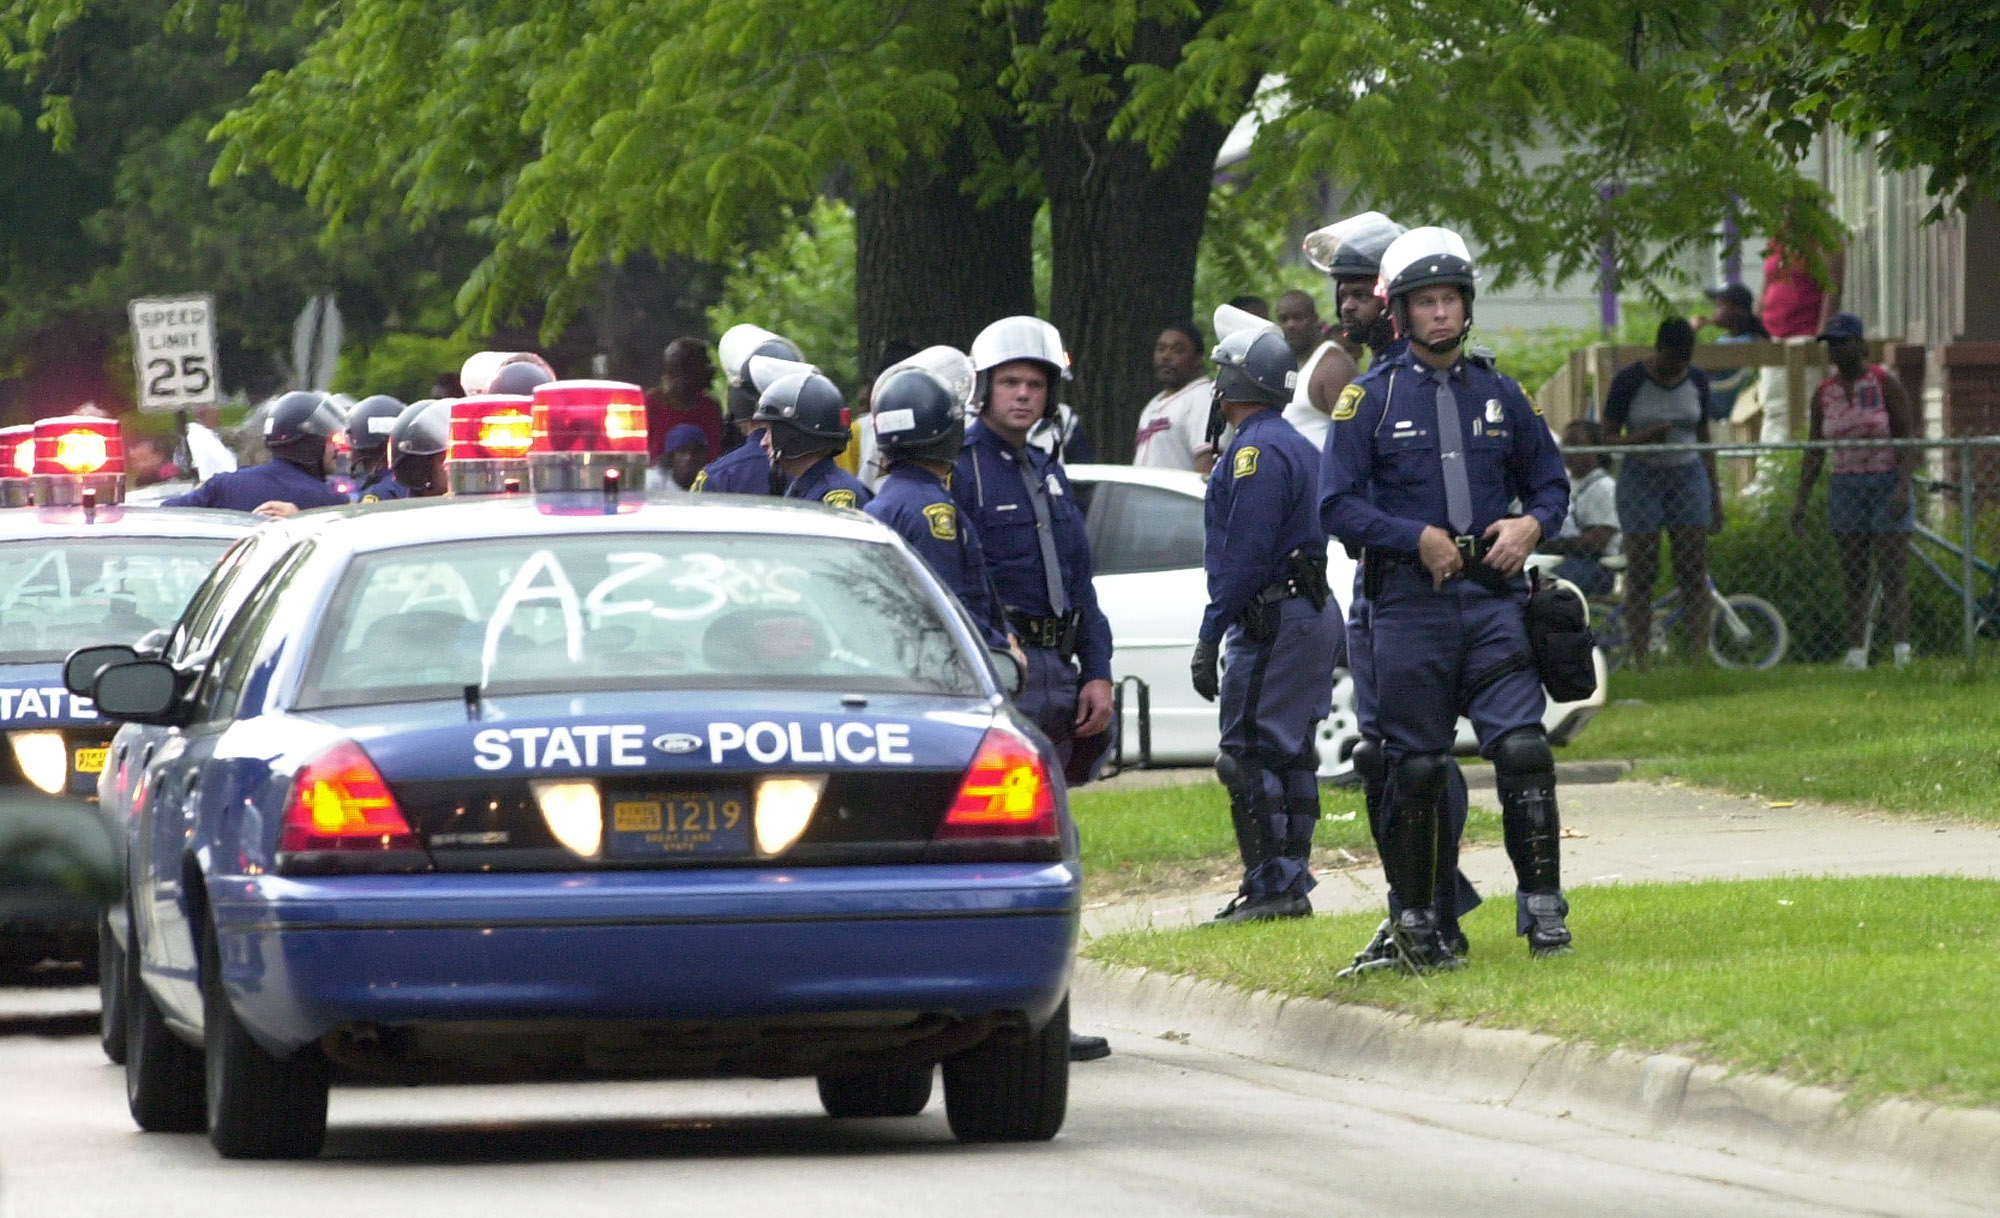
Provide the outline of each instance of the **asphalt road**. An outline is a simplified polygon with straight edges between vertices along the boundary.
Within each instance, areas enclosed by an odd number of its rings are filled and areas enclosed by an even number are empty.
[[[1991,1210],[1912,1194],[1892,1184],[1841,1177],[1837,1168],[1806,1173],[1597,1131],[1577,1124],[1289,1070],[1114,1031],[1115,1056],[1074,1068],[1069,1123],[1056,1142],[1028,1147],[960,1147],[951,1140],[939,1099],[912,1120],[835,1122],[821,1116],[810,1083],[696,1083],[335,1091],[326,1156],[309,1163],[223,1163],[197,1135],[139,1135],[126,1117],[120,1076],[88,1038],[0,1037],[0,1217],[27,1218],[146,1214],[158,1218],[219,1213],[444,1218],[567,1215],[953,1215],[1089,1214],[1094,1215],[1518,1215],[1528,1218],[1639,1216],[1971,1215]]]

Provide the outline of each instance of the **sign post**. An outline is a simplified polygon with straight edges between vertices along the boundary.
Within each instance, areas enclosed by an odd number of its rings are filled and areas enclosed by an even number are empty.
[[[171,412],[220,402],[212,297],[205,295],[133,300],[130,304],[140,411]]]

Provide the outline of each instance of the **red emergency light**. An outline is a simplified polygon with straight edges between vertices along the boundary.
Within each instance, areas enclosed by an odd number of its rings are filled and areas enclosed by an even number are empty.
[[[62,416],[38,421],[34,426],[33,496],[40,506],[72,506],[84,503],[88,492],[96,505],[122,503],[125,486],[125,465],[121,429],[117,420],[92,416]]]
[[[30,478],[34,471],[35,453],[33,424],[24,424],[0,429],[0,508],[28,506],[31,501]]]
[[[529,461],[531,484],[536,492],[579,491],[618,496],[643,492],[648,459],[645,403],[642,389],[634,384],[599,379],[549,382],[535,389]]]
[[[527,456],[530,447],[533,399],[524,396],[502,395],[477,395],[452,401],[449,408],[448,443],[446,469],[452,495],[502,494],[523,484],[528,476]]]

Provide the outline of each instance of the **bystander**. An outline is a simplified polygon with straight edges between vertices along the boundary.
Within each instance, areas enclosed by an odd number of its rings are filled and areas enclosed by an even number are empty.
[[[657,463],[665,456],[664,439],[680,426],[691,425],[700,430],[710,456],[723,452],[722,407],[711,393],[715,371],[706,343],[695,337],[675,338],[665,349],[662,375],[659,385],[644,395],[651,458]]]
[[[1712,313],[1693,322],[1696,332],[1713,325],[1724,333],[1715,340],[1718,344],[1737,345],[1770,340],[1771,336],[1756,312],[1754,298],[1747,287],[1738,282],[1705,292],[1713,305]],[[1710,418],[1713,423],[1731,421],[1741,393],[1757,376],[1757,369],[1742,367],[1728,370],[1721,374],[1710,373]]]
[[[1823,250],[1789,240],[1782,231],[1766,249],[1761,319],[1769,334],[1776,340],[1811,339],[1822,333],[1832,315],[1839,310],[1844,284],[1844,257],[1840,249]],[[1774,443],[1792,440],[1789,404],[1789,378],[1783,365],[1761,370],[1762,409],[1761,442]]]
[[[1563,429],[1564,462],[1571,486],[1568,512],[1557,536],[1543,540],[1541,552],[1563,556],[1553,573],[1576,584],[1587,596],[1606,597],[1612,590],[1616,579],[1603,560],[1619,553],[1621,539],[1616,504],[1616,481],[1611,473],[1612,458],[1605,454],[1568,452],[1570,447],[1593,447],[1603,444],[1602,426],[1594,420],[1574,420]]]
[[[1192,321],[1169,324],[1157,338],[1153,360],[1156,378],[1161,390],[1145,406],[1139,419],[1132,465],[1186,469],[1206,475],[1214,465],[1214,451],[1207,438],[1213,382],[1200,375],[1203,341],[1199,330]]]

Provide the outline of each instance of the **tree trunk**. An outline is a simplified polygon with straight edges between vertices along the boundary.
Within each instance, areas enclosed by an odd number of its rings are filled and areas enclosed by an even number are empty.
[[[955,137],[935,166],[915,170],[902,181],[864,195],[856,201],[856,314],[859,367],[868,381],[881,371],[884,344],[894,339],[908,340],[918,348],[943,343],[965,350],[982,327],[1000,317],[1034,312],[1031,243],[1035,204],[1014,198],[982,208],[960,187],[977,166],[975,156],[962,138]]]
[[[1121,462],[1131,459],[1138,415],[1156,390],[1151,361],[1155,343],[1164,325],[1189,319],[1196,267],[1217,155],[1228,129],[1214,118],[1202,114],[1188,120],[1175,153],[1166,165],[1156,168],[1143,145],[1106,137],[1110,119],[1125,100],[1122,85],[1117,96],[1088,121],[1057,120],[1043,131],[1040,143],[1042,177],[1051,205],[1052,256],[1051,317],[1068,343],[1076,378],[1066,394],[1090,434],[1100,461]],[[1185,30],[1144,27],[1127,61],[1168,65],[1178,58]]]

